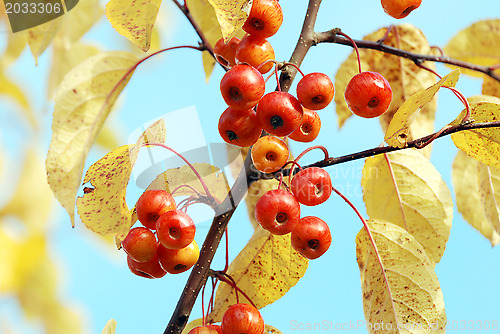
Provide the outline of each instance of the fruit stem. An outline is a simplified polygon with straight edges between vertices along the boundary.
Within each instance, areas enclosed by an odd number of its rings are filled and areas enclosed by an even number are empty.
[[[288,62],[283,62],[283,65],[286,66],[291,66],[295,68],[303,77],[305,76],[301,69],[296,64]]]
[[[174,196],[175,192],[176,192],[181,188],[185,187],[191,189],[196,195],[201,196],[202,196],[201,193],[199,193],[196,189],[189,185],[185,184],[181,185],[177,187],[172,191],[171,190],[171,195]]]
[[[164,144],[160,143],[146,143],[142,146],[156,146],[164,148],[170,151],[180,157],[190,168],[196,176],[200,182],[204,189],[206,196],[211,197],[209,198],[216,202],[218,201],[215,198],[210,192],[207,185],[206,184],[201,176],[191,163],[183,156],[172,148]]]
[[[239,298],[238,293],[241,293],[251,304],[253,307],[257,308],[253,301],[251,299],[244,291],[239,288],[233,278],[228,274],[224,272],[214,272],[216,278],[217,278],[221,281],[226,283],[236,290],[236,302],[239,303]]]
[[[351,42],[354,49],[357,55],[357,59],[358,65],[359,73],[362,73],[361,63],[359,50],[356,42],[349,36],[343,32],[339,29],[338,28],[337,34],[338,34],[346,38]]]
[[[359,211],[350,200],[334,187],[332,187],[332,190],[344,200],[354,211],[357,214],[361,221],[372,245],[376,256],[380,266],[382,274],[383,274],[387,290],[388,290],[389,294],[392,294],[388,281],[383,263],[381,257],[374,239],[372,234],[368,226],[367,222]],[[393,300],[392,296],[389,300]]]
[[[454,87],[446,86],[443,85],[443,87],[451,90],[464,105],[466,109],[466,114],[463,118],[461,122],[462,123],[467,123],[470,117],[471,111],[470,109],[470,105],[467,99],[459,90]],[[437,76],[440,80],[443,77],[440,75],[435,71],[424,65],[419,61],[414,61],[417,66],[430,72]],[[428,145],[426,143],[424,147]],[[435,138],[431,140],[433,141]]]

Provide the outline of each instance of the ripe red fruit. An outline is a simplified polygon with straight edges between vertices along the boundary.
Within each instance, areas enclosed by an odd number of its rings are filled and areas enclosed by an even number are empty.
[[[334,94],[334,86],[331,80],[326,74],[313,72],[306,75],[301,79],[297,85],[296,91],[297,93],[297,97],[301,104],[306,108],[314,110],[319,110],[324,108],[332,101]]]
[[[277,0],[254,0],[249,15],[242,28],[246,32],[252,35],[266,38],[275,34],[279,29],[283,21],[283,15],[281,7]]]
[[[236,48],[240,41],[240,39],[234,36],[226,45],[223,38],[219,39],[214,46],[213,50],[216,60],[221,64],[227,67],[235,66],[235,58]]]
[[[259,103],[258,102],[256,113],[260,123],[264,130],[271,134],[282,137],[290,134],[300,126],[303,116],[303,108],[299,101],[292,95],[286,92],[274,91],[263,96]]]
[[[170,193],[164,190],[147,190],[141,195],[136,204],[136,210],[139,221],[146,227],[152,230],[156,230],[156,222],[160,215],[170,210],[174,210],[176,207],[175,201]]]
[[[266,192],[257,202],[255,208],[255,217],[261,227],[276,235],[283,235],[291,232],[294,227],[298,222],[300,218],[300,204],[292,194],[283,189],[274,189]]]
[[[137,262],[145,262],[149,261],[155,257],[158,245],[155,235],[152,231],[144,227],[137,227],[132,229],[131,229],[125,238],[122,242],[122,246],[125,251],[131,258]]]
[[[291,190],[298,202],[308,206],[312,206],[320,204],[326,201],[330,197],[332,190],[332,183],[329,174],[324,169],[317,167],[312,167],[299,171],[293,178],[291,184]]]
[[[248,334],[262,334],[264,331],[264,321],[258,309],[251,305],[243,303],[234,304],[227,309],[224,314],[221,322],[222,332],[224,334],[239,334],[243,333]]]
[[[160,278],[164,276],[167,272],[160,266],[159,261],[157,256],[155,254],[154,258],[149,261],[141,263],[134,260],[129,256],[127,256],[127,263],[130,271],[136,275],[143,277],[152,279],[155,278]]]
[[[198,326],[189,331],[189,333],[187,334],[218,334],[222,332],[220,330],[219,332],[216,328],[212,327],[214,325],[209,325],[205,326]]]
[[[193,240],[189,245],[183,248],[179,249],[168,249],[164,247],[160,244],[157,251],[158,259],[162,268],[169,273],[173,274],[177,274],[186,271],[192,267],[198,260],[199,256],[199,249],[197,243]]]
[[[236,49],[236,55],[235,55],[237,63],[246,63],[256,68],[263,74],[268,72],[275,65],[271,62],[270,62],[258,68],[261,64],[268,60],[271,60],[275,58],[274,50],[270,43],[264,38],[252,35],[247,35],[242,38]]]
[[[241,147],[247,147],[253,145],[259,138],[262,132],[262,128],[258,121],[256,113],[253,109],[241,110],[236,110],[229,107],[222,114],[219,119],[218,129],[221,136],[225,142]]]
[[[314,140],[318,135],[320,131],[321,127],[321,121],[319,116],[316,111],[305,108],[303,108],[303,118],[300,126],[293,132],[287,138],[300,142],[310,142]]]
[[[271,136],[263,136],[252,146],[251,153],[251,158],[256,169],[264,173],[271,173],[280,169],[288,160],[289,154],[289,150],[287,145],[284,141],[277,137]]]
[[[249,65],[235,65],[227,72],[225,74],[221,80],[220,85],[221,94],[227,104],[234,109],[241,110],[245,110],[250,109],[256,105],[264,94],[265,92],[265,83],[261,73],[253,67]]]
[[[392,99],[392,90],[387,80],[380,74],[376,72],[362,72],[352,77],[347,86],[344,93],[345,100],[350,110],[357,115],[366,118],[370,118],[380,116],[388,109]]]
[[[161,215],[157,222],[156,228],[158,240],[164,247],[171,249],[180,249],[186,247],[194,240],[196,229],[195,224],[188,214],[180,210],[172,210]]]
[[[420,6],[422,0],[381,0],[382,7],[387,14],[397,19],[400,19],[406,17],[412,11]]]
[[[331,245],[331,234],[328,225],[322,220],[314,216],[307,216],[300,219],[300,220],[295,226],[291,233],[291,244],[294,249],[308,259],[316,259],[325,253]]]

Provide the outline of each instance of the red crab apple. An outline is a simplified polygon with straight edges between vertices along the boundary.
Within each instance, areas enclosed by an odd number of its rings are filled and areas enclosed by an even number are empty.
[[[317,167],[312,167],[299,171],[293,178],[291,182],[291,190],[298,202],[308,206],[314,206],[323,203],[330,197],[332,190],[332,183],[329,174],[324,169]]]
[[[253,0],[252,7],[248,17],[243,26],[242,29],[249,34],[265,38],[272,36],[278,31],[283,21],[283,13],[278,1],[274,0]]]
[[[221,64],[227,67],[235,66],[235,58],[236,48],[240,41],[240,38],[234,37],[225,44],[223,37],[219,39],[214,46],[213,50],[216,60]]]
[[[149,261],[141,263],[134,260],[129,256],[127,256],[127,263],[130,271],[136,275],[143,277],[152,279],[155,278],[160,278],[164,276],[167,272],[160,266],[159,261],[157,256],[155,254],[154,258]]]
[[[317,217],[313,216],[307,216],[300,219],[300,220],[295,226],[291,233],[291,244],[294,249],[308,259],[316,259],[325,253],[330,246],[332,240],[330,231],[328,226],[324,221]]]
[[[208,325],[204,326],[198,326],[189,331],[189,333],[187,334],[217,334],[222,333],[215,328],[211,326],[213,325]]]
[[[292,194],[283,189],[274,189],[266,192],[257,202],[255,208],[255,217],[261,227],[276,235],[283,235],[291,232],[294,227],[298,222],[300,218],[300,204]]]
[[[267,60],[271,60],[275,58],[274,50],[270,43],[264,38],[252,35],[247,35],[242,38],[236,50],[236,55],[235,55],[237,63],[246,63],[256,68],[263,74],[269,72],[274,64],[270,62],[258,67]]]
[[[314,140],[318,135],[320,131],[321,127],[321,121],[319,116],[316,111],[305,108],[303,108],[303,118],[301,123],[299,127],[287,137],[291,139],[300,142],[310,142]]]
[[[352,77],[347,86],[344,93],[345,100],[350,110],[355,114],[361,117],[367,118],[378,117],[388,110],[392,99],[392,90],[387,80],[380,74],[376,72],[362,72]]]
[[[299,127],[302,121],[303,115],[303,108],[299,101],[292,95],[286,92],[274,91],[263,96],[257,106],[256,112],[258,120],[265,131],[271,134],[282,137],[289,135]]]
[[[224,334],[239,334],[243,333],[248,334],[262,334],[264,331],[264,321],[258,309],[251,305],[243,303],[237,303],[239,304],[234,304],[227,309],[224,314],[221,322],[222,332]]]
[[[397,19],[403,18],[407,16],[414,10],[418,8],[421,4],[421,0],[381,0],[381,4],[385,12],[389,15]]]
[[[161,215],[157,221],[156,229],[158,240],[162,246],[171,249],[180,249],[186,247],[194,240],[196,229],[195,224],[188,214],[180,210],[172,210]]]
[[[256,112],[252,109],[242,110],[236,110],[229,107],[222,114],[219,119],[218,127],[219,133],[226,143],[232,144],[241,147],[247,147],[252,145],[259,139],[262,132],[262,128],[257,118]]]
[[[149,261],[155,257],[158,245],[155,234],[151,230],[144,227],[137,227],[132,229],[131,229],[125,238],[122,242],[123,249],[132,259],[138,262],[145,262]]]
[[[233,66],[222,78],[220,84],[221,93],[223,98],[228,105],[234,109],[243,110],[250,109],[256,105],[264,94],[265,92],[265,83],[261,73],[251,66],[242,64]]]
[[[326,74],[314,72],[315,73],[310,73],[304,76],[299,82],[296,89],[298,101],[306,108],[314,110],[319,110],[324,108],[332,101],[334,94],[334,86],[331,80]]]
[[[136,204],[136,210],[139,221],[146,227],[152,230],[156,230],[156,222],[159,217],[164,213],[168,211],[176,209],[176,204],[174,199],[170,193],[164,190],[146,190],[139,198]]]
[[[169,273],[173,274],[177,274],[186,271],[192,267],[198,260],[199,256],[199,249],[197,243],[193,240],[188,246],[180,249],[168,249],[164,247],[160,244],[157,251],[158,259],[162,268]]]

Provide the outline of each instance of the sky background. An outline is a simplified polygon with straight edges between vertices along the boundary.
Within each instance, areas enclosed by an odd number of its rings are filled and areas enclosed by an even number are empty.
[[[79,221],[73,230],[67,215],[57,204],[50,235],[50,250],[61,269],[61,295],[81,310],[89,333],[99,333],[110,318],[117,320],[117,333],[162,333],[168,322],[189,274],[169,275],[157,280],[148,280],[132,275],[127,268],[125,254],[110,248],[89,232]],[[130,80],[110,118],[111,126],[116,129],[123,143],[128,143],[133,133],[155,118],[163,115],[168,121],[167,144],[180,151],[202,146],[206,143],[223,143],[217,131],[218,117],[225,108],[219,89],[219,82],[224,72],[218,66],[206,84],[199,52],[191,50],[178,50],[154,57],[141,65]],[[317,215],[329,224],[333,239],[330,250],[319,259],[310,262],[306,274],[286,296],[261,310],[265,322],[287,333],[315,333],[319,331],[297,331],[297,325],[311,323],[355,324],[364,320],[358,267],[355,257],[355,236],[363,226],[350,208],[338,197],[332,196],[325,204],[312,208],[303,207],[302,215]],[[497,286],[500,275],[500,250],[469,226],[455,210],[452,230],[445,254],[436,269],[445,300],[447,317],[451,325],[460,326],[460,321],[500,321],[500,291]],[[482,0],[474,2],[460,0],[424,1],[420,7],[403,20],[393,19],[384,13],[379,1],[338,1],[324,0],[319,12],[316,31],[325,31],[338,26],[353,38],[360,38],[384,26],[406,22],[420,27],[431,45],[444,46],[457,32],[482,19],[498,18],[500,10],[499,0]],[[334,157],[378,146],[384,137],[377,120],[353,117],[339,130],[333,105],[320,112],[322,128],[316,143],[325,146]],[[46,100],[46,81],[51,55],[49,50],[40,57],[36,67],[28,48],[7,72],[29,92],[33,106],[43,119],[46,129],[50,129],[52,104]],[[270,38],[278,60],[288,60],[298,38],[308,1],[281,0],[285,20],[278,34]],[[176,7],[164,0],[158,23],[161,28],[162,47],[197,44],[197,36]],[[16,160],[33,135],[19,118],[5,111],[10,104],[0,98],[0,138],[12,162]],[[322,71],[332,77],[351,51],[351,47],[325,44],[312,48],[301,67],[304,72]],[[360,183],[362,160],[327,169],[337,187],[364,213]],[[104,17],[83,38],[106,50],[127,50],[125,39],[117,34]],[[431,159],[454,195],[451,179],[451,166],[457,150],[448,136],[435,142]],[[242,206],[236,212],[229,225],[230,257],[234,258],[253,233],[248,221],[246,208]],[[25,321],[14,299],[0,296],[0,317],[8,317],[19,333],[42,333],[39,324]],[[452,121],[463,107],[450,91],[439,92],[436,126],[440,127]],[[196,241],[201,245],[211,220],[195,206],[187,212],[198,217]],[[466,96],[480,94],[481,80],[462,76],[457,86]],[[128,204],[131,208],[142,191],[132,178],[127,193]],[[87,167],[107,152],[95,147],[87,159]],[[50,132],[40,142],[40,152],[45,155],[50,144]],[[13,189],[15,178],[2,176],[2,189]],[[302,159],[304,164],[321,159],[321,154],[315,151]],[[223,252],[219,251],[213,268],[223,268]],[[201,305],[198,300],[190,320],[201,317]],[[292,143],[292,152],[297,155],[308,145]],[[360,326],[349,330],[366,334],[366,327]],[[438,64],[438,72],[443,75],[450,70]],[[270,83],[266,90],[275,89]],[[290,91],[295,94],[295,84]]]

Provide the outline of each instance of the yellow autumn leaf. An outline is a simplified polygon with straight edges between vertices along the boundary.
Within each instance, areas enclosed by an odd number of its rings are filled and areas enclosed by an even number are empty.
[[[117,323],[114,319],[110,319],[106,324],[101,333],[102,334],[115,334]]]
[[[363,168],[361,184],[364,192],[363,199],[366,205],[367,213],[372,220],[382,220],[389,221],[405,229],[423,245],[428,256],[433,262],[438,263],[443,255],[449,236],[451,228],[453,211],[453,205],[450,191],[433,165],[419,152],[415,150],[405,150],[384,155],[375,156],[367,159]]]
[[[34,27],[28,30],[28,44],[30,48],[36,64],[38,59],[38,58],[47,48],[52,42],[57,33],[61,27],[64,15],[43,24]]]
[[[202,318],[198,318],[191,321],[186,325],[181,334],[187,334],[194,328],[203,325],[203,320]]]
[[[261,227],[257,228],[249,242],[233,261],[230,265],[227,272],[234,280],[237,286],[249,296],[258,309],[272,303],[280,298],[294,286],[305,273],[309,262],[292,248],[289,235],[272,235]],[[224,312],[228,307],[236,302],[235,291],[230,285],[220,283],[216,293],[214,309],[208,316],[209,321],[217,322],[221,320]],[[248,302],[241,294],[240,302]]]
[[[36,128],[38,125],[38,121],[31,107],[27,97],[24,91],[14,82],[8,77],[3,74],[0,69],[0,95],[5,95],[13,99],[21,108],[22,112],[22,116],[29,122],[32,127]]]
[[[486,128],[484,129],[476,129],[457,132],[451,135],[453,141],[456,146],[470,156],[486,165],[500,167],[500,128]],[[500,104],[488,102],[479,102],[470,105],[471,110],[470,120],[474,123],[478,123],[500,121]],[[465,114],[465,109],[457,118],[451,125],[456,125],[460,124]]]
[[[188,185],[204,195],[205,191],[201,183],[195,174],[188,165],[186,165],[179,167],[170,169],[158,175],[154,181],[148,186],[147,190],[156,189],[163,189],[170,192],[182,185]],[[219,203],[225,199],[229,192],[230,188],[224,173],[220,171],[220,169],[207,163],[192,163],[193,166],[200,175],[211,193]],[[188,188],[182,187],[175,192],[174,196],[178,196],[193,195],[193,191]]]
[[[488,219],[485,213],[485,209],[480,190],[478,175],[479,166],[483,165],[482,169],[487,167],[476,160],[470,157],[462,151],[458,151],[457,155],[453,163],[452,174],[452,178],[455,192],[457,208],[467,222],[489,240],[493,247],[500,242],[500,232],[495,231],[495,227],[492,221]]]
[[[42,158],[35,151],[29,150],[23,163],[19,181],[12,195],[5,205],[0,208],[0,215],[13,215],[19,218],[26,226],[32,230],[40,231],[43,230],[47,223],[52,209],[53,199],[50,189],[46,182],[46,176]]]
[[[105,12],[108,19],[116,31],[120,34],[125,37],[145,52],[149,50],[151,43],[152,32],[161,3],[161,0],[147,0],[143,1],[131,0],[110,0],[106,6]]]
[[[366,327],[369,333],[405,333],[436,334],[445,333],[446,316],[443,296],[437,276],[434,271],[434,263],[427,255],[421,244],[405,230],[398,226],[387,222],[379,221],[368,221],[368,226],[377,249],[371,244],[369,236],[364,228],[359,232],[356,238],[356,257],[360,271],[362,290],[364,315],[367,323]]]
[[[99,0],[87,0],[83,1],[79,0],[76,6],[64,14],[62,18],[62,26],[57,35],[61,37],[68,43],[76,42],[98,21],[102,14],[102,9],[99,3]]]
[[[414,61],[374,50],[362,49],[360,53],[363,71],[373,71],[382,74],[390,83],[394,95],[388,111],[379,117],[384,132],[385,132],[394,114],[403,103],[407,99],[413,94],[427,88],[435,83],[435,75],[415,65]],[[406,23],[396,26],[398,37],[397,39],[393,29],[384,43],[389,46],[396,47],[408,51],[423,54],[434,54],[422,31],[411,25]],[[422,137],[434,131],[434,116],[436,108],[436,102],[434,99],[421,110],[410,128],[409,140]],[[352,76],[358,73],[356,56],[353,52],[339,69],[335,77],[335,92],[344,92],[347,85]],[[336,111],[340,128],[346,120],[353,115],[345,103],[343,94],[336,93],[334,98],[336,103]],[[363,38],[369,41],[377,41],[385,35],[387,28],[383,28]],[[423,64],[430,68],[435,70],[435,65],[431,63]]]
[[[186,0],[186,4],[193,18],[198,25],[200,29],[211,46],[213,47],[218,40],[223,36],[217,18],[214,7],[206,0]],[[216,63],[214,58],[208,55],[207,52],[202,52],[202,58],[206,80],[207,82]]]
[[[276,328],[270,325],[266,324],[265,325],[264,333],[267,334],[282,334],[282,332]]]
[[[237,31],[242,27],[244,23],[247,18],[251,8],[251,0],[237,0],[233,1],[221,0],[208,0],[209,3],[214,7],[223,37],[226,42],[236,35]]]
[[[460,71],[457,69],[445,76],[435,84],[430,87],[415,93],[408,98],[398,109],[390,122],[384,139],[390,146],[402,148],[407,145],[410,128],[420,110],[428,103],[432,101],[435,95],[441,87],[445,86],[450,87],[455,87],[460,75]]]
[[[46,166],[48,182],[56,198],[67,211],[74,227],[74,209],[77,191],[82,177],[85,160],[88,153],[106,118],[118,96],[125,87],[133,73],[138,58],[129,52],[103,52],[87,59],[68,73],[60,85],[56,94],[52,128],[52,138],[46,161]]]
[[[140,150],[145,143],[150,142],[161,143],[165,141],[165,125],[162,119],[154,123],[140,136],[135,145],[128,145],[122,146],[112,151],[91,166],[88,170],[84,179],[84,183],[90,183],[90,191],[87,191],[82,197],[78,197],[77,204],[78,213],[82,221],[88,229],[100,235],[104,235],[122,236],[127,234],[132,224],[131,216],[132,212],[128,209],[125,198],[127,185],[134,165]]]
[[[477,22],[465,29],[457,33],[448,43],[443,49],[446,56],[463,61],[472,63],[483,66],[488,66],[495,65],[500,63],[500,19],[492,19]],[[482,77],[484,75],[476,71],[465,69],[461,71],[465,74],[478,77]],[[453,68],[451,65],[446,65]]]
[[[5,69],[16,60],[20,55],[25,48],[27,44],[27,31],[16,32],[18,33],[7,34],[7,44],[3,53],[0,59],[0,68]]]
[[[88,58],[99,53],[99,49],[93,46],[78,41],[74,43],[66,43],[56,37],[52,50],[52,62],[48,80],[48,87],[47,89],[49,98],[53,97],[58,87],[67,73]]]
[[[493,167],[478,163],[477,166],[480,199],[483,205],[485,216],[493,228],[497,233],[500,232],[500,168]]]
[[[482,88],[482,94],[487,95],[494,96],[500,98],[500,82],[488,76],[485,76]],[[497,71],[497,73],[500,73],[500,71]]]

